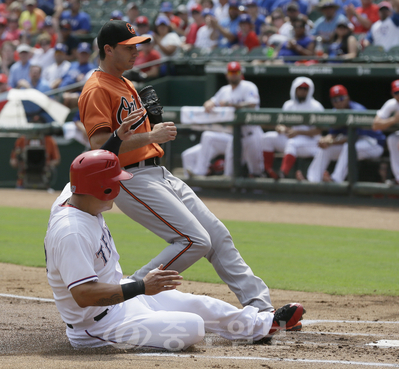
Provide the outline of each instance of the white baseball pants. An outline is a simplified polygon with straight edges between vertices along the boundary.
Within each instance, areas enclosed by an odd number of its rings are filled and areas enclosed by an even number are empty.
[[[398,180],[399,182],[399,131],[397,131],[387,137],[387,144],[390,154],[390,163],[392,172],[397,182]]]
[[[258,340],[267,335],[271,327],[274,314],[266,312],[258,313],[258,309],[251,306],[239,309],[223,301],[206,296],[200,296],[184,293],[174,290],[160,293],[153,296],[141,295],[112,307],[106,316],[102,319],[89,325],[74,325],[73,329],[68,327],[66,332],[72,346],[76,348],[105,346],[111,344],[125,344],[121,347],[136,347],[160,349],[175,351],[185,349],[203,339],[206,332],[215,333],[227,339],[233,340],[235,339]]]

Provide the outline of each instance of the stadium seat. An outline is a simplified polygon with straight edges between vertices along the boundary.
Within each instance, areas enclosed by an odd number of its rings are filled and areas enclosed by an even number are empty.
[[[396,47],[392,47],[387,53],[389,57],[390,57],[392,62],[398,62],[399,60],[399,46],[394,46]]]
[[[368,62],[380,62],[389,61],[388,56],[388,55],[385,51],[382,46],[369,45],[371,46],[366,47],[364,50],[360,51],[358,57]]]

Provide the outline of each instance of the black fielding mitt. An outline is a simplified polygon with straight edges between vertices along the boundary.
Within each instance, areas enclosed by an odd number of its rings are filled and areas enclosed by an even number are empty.
[[[146,108],[150,122],[150,123],[155,124],[159,123],[163,121],[162,116],[163,110],[163,106],[160,105],[158,96],[152,85],[148,85],[142,89],[139,93],[143,106]]]

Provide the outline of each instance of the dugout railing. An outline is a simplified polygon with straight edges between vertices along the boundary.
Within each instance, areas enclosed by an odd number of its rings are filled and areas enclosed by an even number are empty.
[[[234,138],[233,144],[234,150],[234,173],[233,177],[217,176],[182,178],[185,182],[191,186],[206,188],[231,189],[258,189],[275,192],[353,195],[399,195],[399,186],[393,186],[385,183],[371,182],[362,182],[358,180],[358,162],[355,148],[356,136],[356,127],[370,128],[376,113],[375,109],[362,112],[357,112],[350,110],[326,110],[322,112],[289,112],[278,109],[266,109],[262,108],[258,110],[241,109],[236,112],[234,121],[228,122],[220,122],[219,124],[232,126]],[[290,178],[277,181],[269,178],[249,178],[244,175],[243,168],[241,164],[241,136],[240,129],[242,125],[261,125],[265,131],[273,129],[277,123],[288,125],[306,124],[319,127],[325,132],[332,127],[346,126],[348,130],[348,143],[349,147],[348,162],[348,173],[347,180],[342,183],[311,183],[307,181],[298,181]],[[174,121],[177,125],[179,131],[190,129],[190,124],[181,124],[180,115],[181,107],[164,107],[164,121]],[[173,170],[171,154],[173,141],[165,145],[165,155],[163,162],[169,169]]]

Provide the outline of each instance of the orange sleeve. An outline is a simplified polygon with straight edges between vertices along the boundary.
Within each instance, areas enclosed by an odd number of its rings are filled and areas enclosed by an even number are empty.
[[[49,136],[46,136],[45,138],[45,142],[47,155],[48,161],[57,160],[61,159],[60,158],[60,155],[58,146],[53,137]]]
[[[108,127],[112,132],[112,123],[110,120],[112,113],[111,109],[112,105],[111,98],[106,90],[99,88],[94,88],[82,94],[79,100],[79,108],[81,120],[84,124],[89,139],[94,133],[94,132],[100,128]]]
[[[16,157],[16,153],[15,153],[17,148],[21,148],[21,149],[25,147],[25,138],[24,136],[20,136],[15,142],[13,150],[12,150],[10,158],[13,159],[17,158]]]

